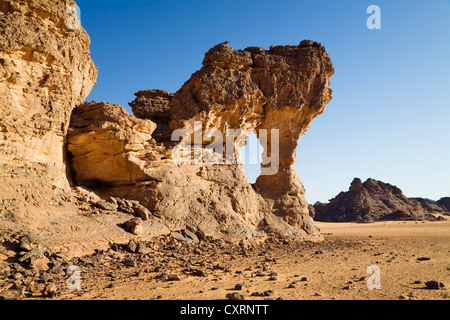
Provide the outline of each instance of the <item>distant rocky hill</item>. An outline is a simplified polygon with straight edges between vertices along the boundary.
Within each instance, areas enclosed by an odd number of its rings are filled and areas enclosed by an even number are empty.
[[[379,181],[373,179],[369,179],[363,183],[359,178],[355,178],[350,186],[349,191],[340,193],[327,204],[320,203],[314,204],[314,211],[311,207],[311,212],[315,212],[315,221],[338,222],[367,222],[381,220],[430,220],[432,221],[445,219],[442,214],[450,215],[450,198],[443,198],[436,202],[432,200],[421,198],[407,198],[399,188],[390,184]]]
[[[446,211],[450,211],[450,197],[444,197],[442,198],[435,203],[439,205],[442,206],[448,210]]]

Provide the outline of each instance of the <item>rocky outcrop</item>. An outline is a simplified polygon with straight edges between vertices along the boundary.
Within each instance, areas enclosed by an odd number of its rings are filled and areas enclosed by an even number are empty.
[[[435,203],[443,207],[449,212],[450,212],[450,197],[444,197],[440,199]]]
[[[69,14],[68,7],[75,4],[72,0],[52,0],[40,1],[20,0],[0,0],[0,175],[0,214],[14,214],[16,205],[33,205],[42,208],[51,203],[61,201],[70,189],[66,174],[64,143],[72,110],[84,101],[96,82],[97,69],[91,59],[89,50],[90,40],[84,29],[68,25]]]
[[[132,109],[134,115],[139,118],[146,119],[151,119],[157,123],[161,123],[168,122],[170,118],[170,110],[169,105],[174,95],[166,91],[162,90],[146,90],[135,93],[136,98],[133,102],[129,103]]]
[[[170,109],[169,105],[174,95],[173,94],[163,90],[146,90],[135,93],[136,99],[129,104],[135,116],[142,119],[150,119],[158,125],[153,135],[156,139],[160,140],[163,138],[168,139],[171,133],[170,128],[168,124],[170,120]]]
[[[446,214],[450,212],[450,210],[444,206],[439,203],[439,201],[436,201],[429,199],[417,197],[413,197],[408,199],[419,202],[422,207],[428,212],[435,213],[439,213]]]
[[[295,170],[295,152],[300,136],[306,132],[314,118],[324,112],[326,105],[330,100],[329,78],[335,73],[328,54],[319,43],[304,40],[299,46],[279,46],[266,50],[258,47],[236,50],[229,47],[227,42],[217,45],[206,53],[202,68],[198,71],[173,95],[160,90],[143,91],[136,93],[136,100],[130,104],[136,117],[125,115],[121,107],[103,103],[84,104],[74,112],[68,137],[68,148],[77,183],[96,188],[97,192],[120,198],[136,200],[173,226],[190,226],[209,234],[220,234],[231,237],[252,237],[264,234],[319,236],[309,212],[304,189]],[[265,147],[263,173],[253,186],[249,184],[242,166],[239,148],[245,144],[245,140],[252,131],[256,132]],[[183,133],[185,146],[193,144],[188,163],[181,164],[173,161],[174,152],[178,152],[179,140],[171,141],[172,134],[180,129]],[[146,128],[144,132],[135,126],[139,123]],[[214,140],[214,152],[208,147]],[[218,161],[208,162],[212,155]],[[114,145],[103,142],[112,141]]]
[[[152,121],[139,119],[126,113],[121,106],[94,102],[84,104],[75,110],[68,135],[68,148],[76,182],[89,187],[104,198],[112,196],[121,199],[137,200],[142,205],[150,210],[154,216],[162,218],[164,223],[175,230],[188,226],[200,230],[211,237],[252,238],[265,234],[263,230],[257,231],[266,227],[265,214],[271,222],[272,216],[265,206],[264,200],[256,193],[248,182],[242,165],[210,165],[188,164],[177,165],[172,161],[170,145],[161,145],[151,138],[151,131],[155,129]],[[285,228],[285,234],[297,234],[301,231],[283,223],[277,223]],[[137,132],[135,127],[139,125],[150,128],[145,133]],[[274,220],[271,225],[278,225]],[[313,229],[312,219],[310,224]]]
[[[155,142],[152,138],[152,133],[156,128],[156,124],[149,120],[142,120],[129,115],[123,107],[106,103],[93,102],[84,104],[74,110],[68,136],[67,148],[72,158],[71,161],[73,168],[75,184],[93,186],[100,184],[127,185],[151,179],[144,171],[144,167],[154,154],[159,155],[156,151]]]
[[[390,184],[379,181],[373,179],[369,179],[363,183],[359,178],[355,178],[350,187],[348,192],[342,192],[326,204],[318,203],[314,206],[316,215],[314,219],[318,221],[337,222],[368,222],[382,220],[433,220],[444,219],[438,215],[446,214],[448,210],[444,207],[433,201],[421,198],[407,198],[399,188]]]
[[[117,227],[136,215],[142,222],[139,235],[149,229],[189,229],[208,235],[232,238],[253,238],[269,234],[319,237],[304,197],[305,191],[294,168],[295,152],[299,139],[308,129],[313,119],[323,112],[331,97],[329,82],[334,70],[325,48],[318,43],[307,40],[296,46],[278,46],[265,50],[258,47],[236,50],[229,47],[227,42],[217,45],[206,53],[203,66],[174,94],[159,90],[139,91],[131,105],[135,116],[130,115],[121,106],[100,102],[83,103],[96,81],[97,70],[90,56],[88,34],[73,19],[73,1],[39,0],[0,0],[0,111],[2,115],[0,122],[0,228],[25,227],[55,235],[85,233],[87,238],[106,238],[100,229],[117,234],[108,229],[108,222]],[[265,149],[261,176],[253,186],[248,183],[241,161],[240,149],[251,131],[256,131]],[[90,187],[101,199],[84,198],[80,188],[71,189],[71,185]],[[107,212],[106,216],[93,220],[77,213]],[[181,163],[174,160],[174,154],[191,147]],[[173,140],[175,132],[182,133]]]

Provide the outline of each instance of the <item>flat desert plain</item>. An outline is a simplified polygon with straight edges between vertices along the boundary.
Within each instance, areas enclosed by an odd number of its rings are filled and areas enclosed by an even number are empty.
[[[106,259],[100,264],[81,272],[81,290],[68,290],[63,283],[59,283],[60,293],[55,299],[108,299],[213,300],[224,300],[229,293],[239,292],[247,300],[277,299],[290,300],[430,300],[450,299],[450,221],[428,222],[389,222],[365,224],[347,223],[317,223],[325,239],[321,242],[305,242],[277,240],[245,249],[222,242],[213,244],[193,245],[177,244],[171,248],[173,253],[153,244],[154,254],[138,259],[136,266],[126,267],[113,261],[124,259],[127,253],[115,252],[115,258]],[[370,266],[378,266],[380,289],[369,289],[367,282],[377,276],[367,272]],[[427,288],[425,283],[432,280],[442,282],[446,287],[436,290]]]

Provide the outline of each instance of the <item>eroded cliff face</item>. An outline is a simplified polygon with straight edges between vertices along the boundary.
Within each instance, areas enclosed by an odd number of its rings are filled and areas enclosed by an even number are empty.
[[[75,110],[68,136],[68,148],[77,183],[94,188],[101,195],[137,200],[174,228],[189,225],[211,235],[222,235],[232,238],[255,237],[269,234],[286,235],[320,236],[310,217],[304,189],[295,170],[295,153],[300,136],[306,132],[314,118],[324,112],[326,104],[332,99],[328,81],[334,70],[328,54],[319,43],[304,40],[299,46],[279,46],[266,50],[258,47],[236,50],[228,46],[227,42],[218,45],[207,52],[202,67],[174,95],[160,90],[139,91],[136,100],[130,104],[137,118],[126,114],[120,106],[94,102],[82,105]],[[255,131],[262,140],[264,131],[268,141],[265,152],[270,163],[263,165],[262,174],[254,185],[249,184],[240,161],[240,150],[251,131]],[[178,140],[171,141],[172,134],[181,129],[184,133],[184,140],[194,148],[192,162],[177,164],[172,160]],[[194,162],[196,154],[210,155],[208,144],[216,141],[217,153],[225,161],[232,144],[231,163],[200,161]],[[278,136],[276,148],[271,143],[273,134]],[[216,132],[221,132],[223,140],[217,140]],[[232,129],[234,136],[226,135]]]
[[[89,50],[90,40],[84,29],[69,28],[67,22],[69,18],[68,7],[76,3],[69,0],[0,0],[0,175],[1,179],[0,196],[1,214],[14,214],[17,205],[32,205],[42,207],[54,202],[61,201],[70,188],[66,173],[64,143],[72,110],[78,105],[82,103],[96,83],[97,69],[91,59]]]
[[[0,149],[0,229],[29,228],[54,238],[73,237],[94,240],[127,235],[119,226],[135,215],[146,218],[143,230],[156,233],[188,227],[214,237],[235,239],[293,235],[320,237],[309,214],[303,187],[294,168],[295,152],[300,136],[306,132],[314,118],[323,112],[331,97],[328,80],[334,72],[328,53],[317,42],[303,41],[299,46],[279,46],[266,50],[256,47],[236,51],[224,42],[207,51],[202,67],[174,94],[159,90],[139,91],[131,105],[136,116],[129,115],[122,107],[104,102],[83,103],[96,81],[97,71],[89,52],[90,40],[85,31],[70,18],[73,1],[40,0],[0,0]],[[249,134],[254,130],[264,142],[266,161],[261,168],[262,174],[254,185],[249,184],[242,165],[240,150]],[[190,147],[187,162],[175,161],[173,155]],[[109,213],[93,219],[88,214]],[[95,194],[75,186],[91,188]]]

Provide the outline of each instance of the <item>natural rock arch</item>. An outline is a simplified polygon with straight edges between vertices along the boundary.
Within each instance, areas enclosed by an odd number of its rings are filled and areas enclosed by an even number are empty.
[[[318,236],[318,232],[309,214],[304,188],[299,179],[295,167],[295,152],[299,139],[308,129],[313,119],[324,111],[326,104],[332,99],[328,81],[334,72],[328,53],[319,43],[303,40],[299,46],[277,46],[267,50],[257,47],[238,50],[229,47],[227,42],[219,44],[206,53],[202,68],[191,76],[179,91],[173,94],[160,90],[139,91],[136,95],[136,100],[130,104],[136,117],[129,115],[125,117],[119,106],[96,102],[82,105],[74,114],[68,140],[68,149],[73,155],[72,163],[78,183],[93,186],[93,182],[108,183],[107,195],[137,200],[170,224],[177,226],[193,225],[211,234],[220,234],[233,238],[262,236],[268,234]],[[218,130],[223,133],[232,130],[239,132],[234,143],[235,156],[250,132],[256,131],[261,140],[261,132],[266,132],[269,142],[273,134],[279,135],[279,152],[272,152],[270,142],[266,151],[268,156],[279,156],[279,169],[274,175],[261,175],[253,186],[248,183],[241,164],[213,164],[197,163],[177,165],[170,160],[174,143],[170,138],[173,131],[184,129],[194,143],[196,134],[202,136],[209,130]],[[102,147],[105,135],[121,141],[121,150],[112,154]],[[152,127],[145,138],[137,132],[136,122],[147,128]],[[137,174],[127,177],[116,172],[129,170]],[[98,167],[104,172],[103,176],[113,177],[107,181],[98,175]],[[201,141],[198,145],[204,150],[209,142]],[[222,142],[226,148],[226,137]],[[95,148],[97,156],[92,156]]]
[[[6,229],[27,227],[51,234],[73,234],[64,228],[90,230],[91,238],[103,238],[97,227],[104,227],[92,219],[78,215],[77,199],[66,174],[66,167],[70,166],[74,184],[92,187],[101,197],[134,200],[133,207],[145,206],[167,226],[172,229],[189,225],[216,237],[221,236],[233,239],[263,237],[267,235],[295,235],[320,237],[309,214],[303,188],[294,167],[295,151],[300,136],[306,132],[313,119],[324,111],[331,98],[329,79],[334,71],[329,55],[321,44],[306,39],[298,45],[272,47],[268,50],[257,47],[235,50],[226,42],[219,44],[207,52],[202,67],[174,94],[158,90],[140,91],[131,105],[136,116],[131,116],[122,107],[102,102],[82,103],[96,82],[97,70],[90,56],[90,39],[83,28],[72,28],[66,23],[69,16],[68,7],[76,4],[72,0],[22,1],[0,0],[2,34],[0,38],[0,172],[2,179],[0,194],[1,213],[7,217]],[[202,123],[201,136],[209,130],[242,130],[232,144],[236,155],[240,145],[252,131],[267,130],[270,140],[271,130],[279,130],[279,171],[273,175],[259,177],[254,186],[248,183],[241,163],[217,164],[196,163],[179,165],[172,162],[172,152],[176,142],[171,141],[171,134],[178,129],[186,130],[191,137],[198,122]],[[200,141],[200,152],[206,148]]]

